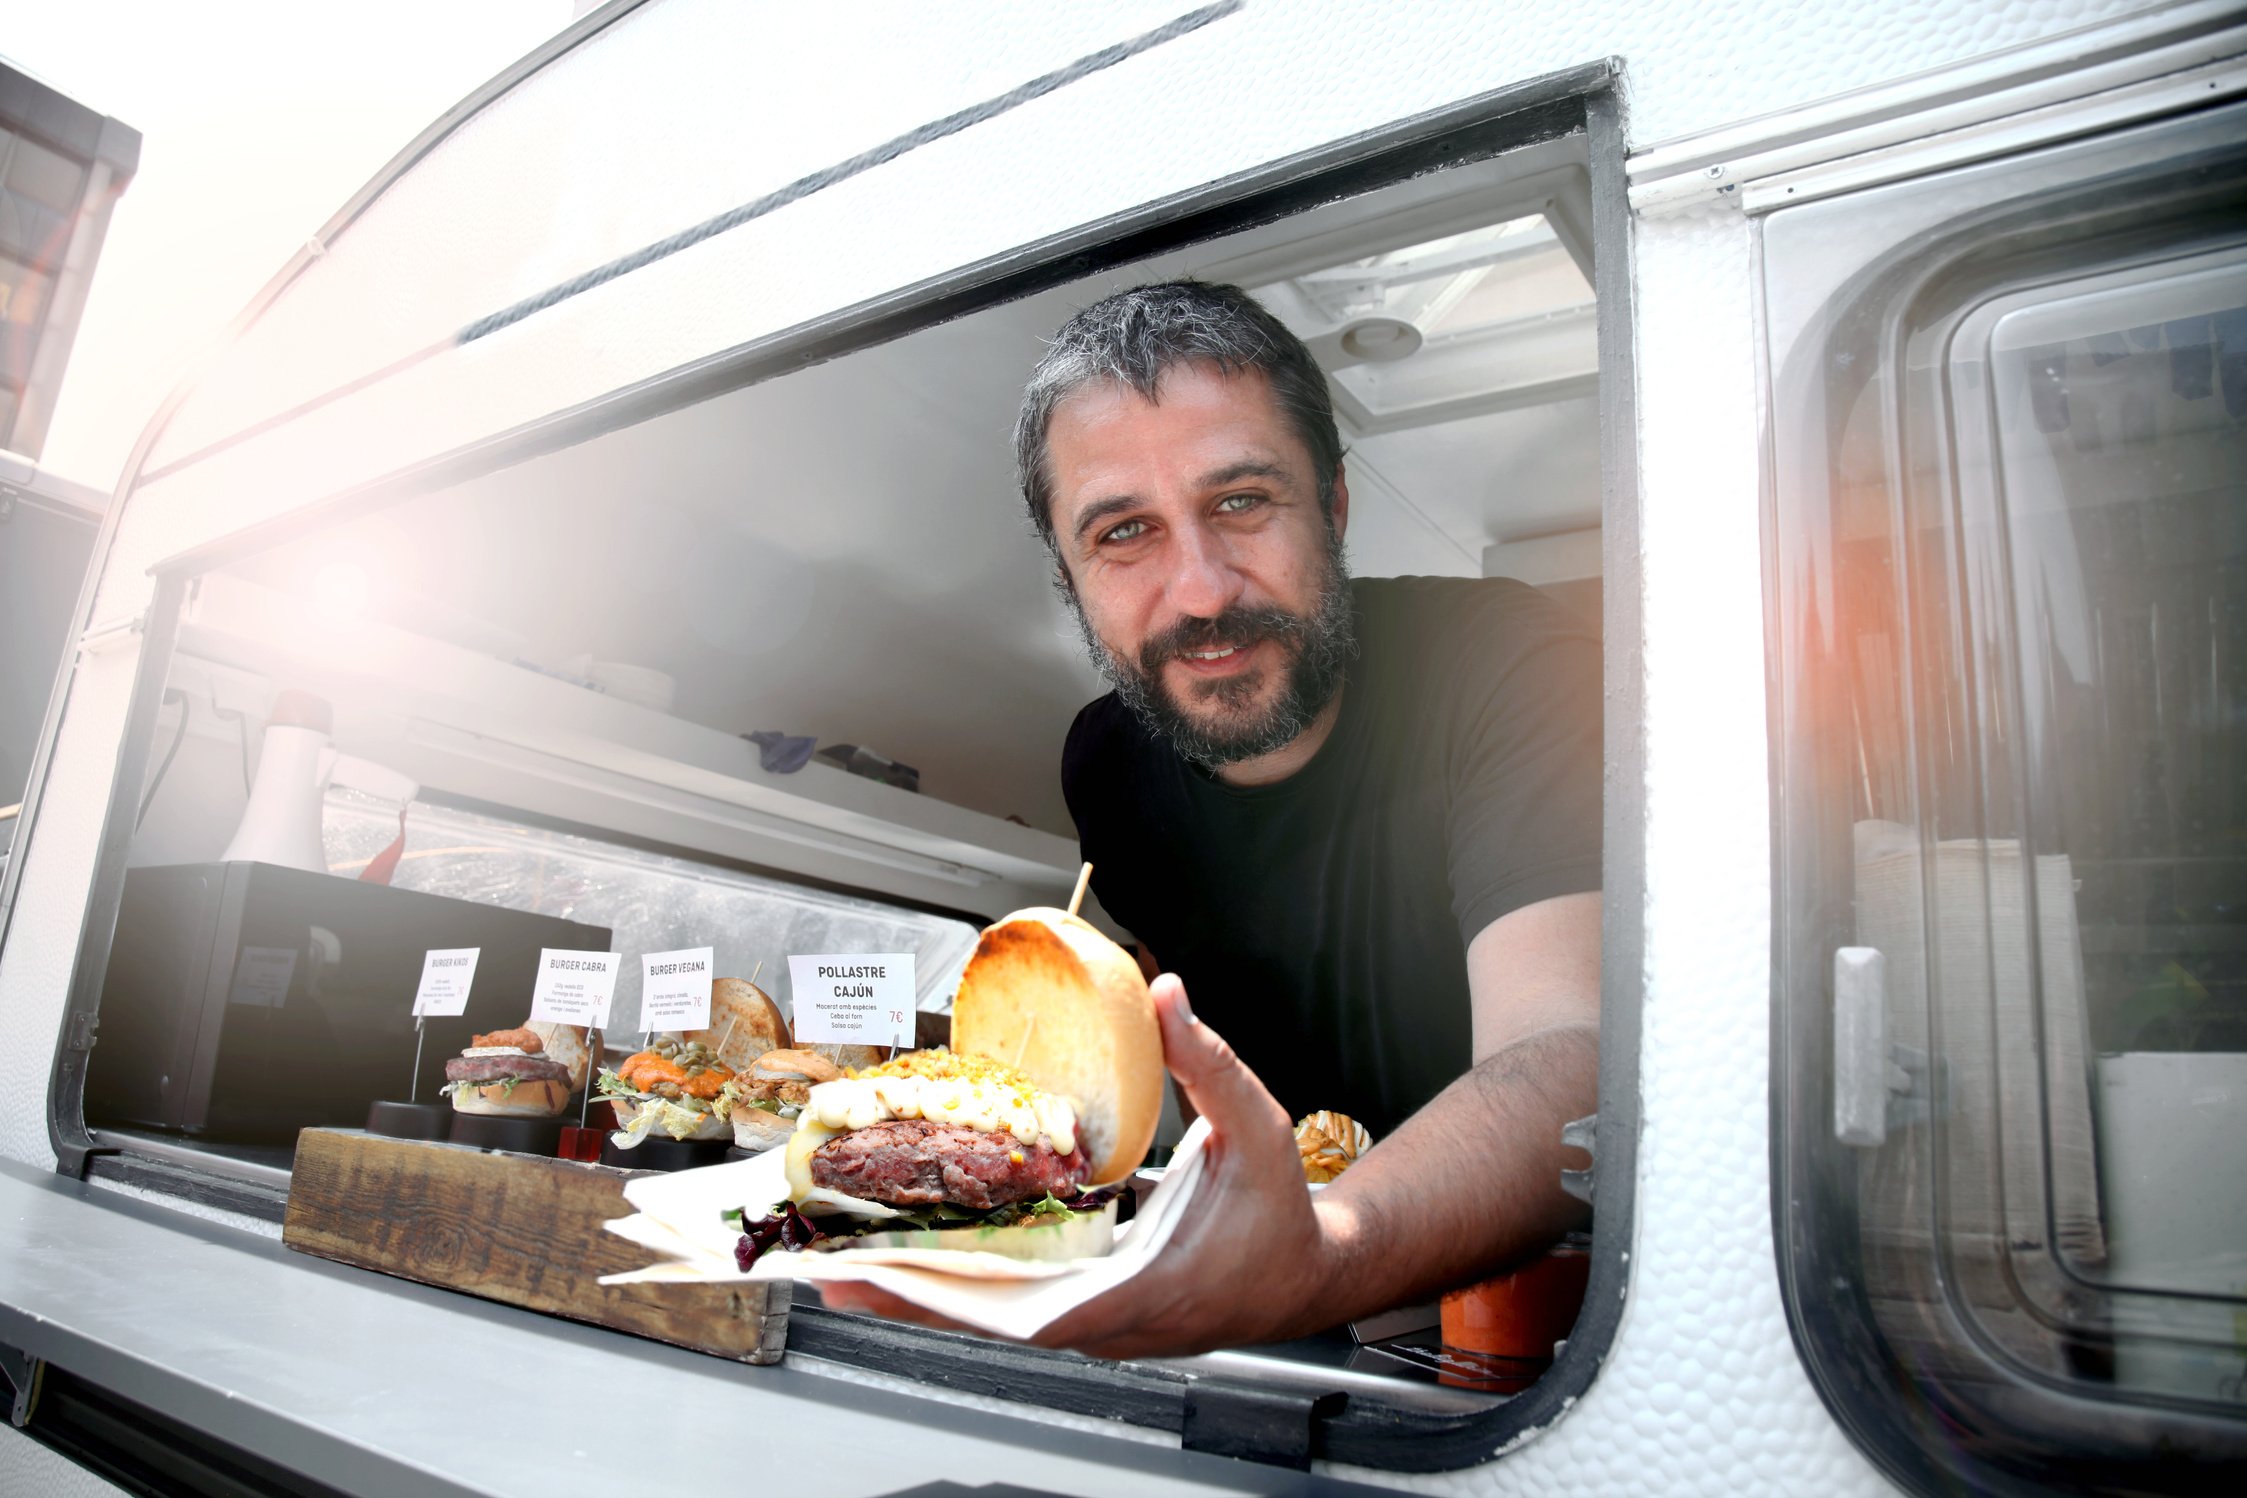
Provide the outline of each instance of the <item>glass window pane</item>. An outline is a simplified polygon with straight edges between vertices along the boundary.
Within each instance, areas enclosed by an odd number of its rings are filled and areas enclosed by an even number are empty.
[[[980,931],[962,921],[457,809],[418,801],[408,808],[405,851],[391,880],[392,886],[605,925],[612,929],[614,949],[630,954],[682,946],[681,933],[722,933],[730,950],[754,952],[913,952],[920,1009],[945,1013]],[[331,791],[322,822],[331,870],[355,874],[400,835],[400,807],[340,787]],[[613,1002],[616,1044],[623,1045],[638,1022],[640,971],[628,960],[619,971]],[[784,962],[766,965],[755,981],[792,1014],[788,967]]]
[[[40,204],[58,214],[67,216],[75,212],[85,179],[85,170],[79,163],[35,141],[18,136],[7,163],[5,185],[11,191]]]
[[[1986,322],[1994,482],[2002,495],[2015,615],[2023,830],[2055,873],[2039,919],[2059,940],[2044,962],[2045,1027],[2095,1044],[2098,1176],[2105,1189],[2104,1229],[2069,1242],[2071,1274],[2124,1292],[2113,1301],[2117,1382],[2206,1399],[2234,1398],[2246,1355],[2233,1317],[2247,1302],[2247,593],[2247,256],[2234,250],[2169,265],[2133,268],[1998,304]],[[2056,1113],[2045,1120],[2054,1162],[2092,1181],[2080,1138],[2058,1134]],[[2052,1080],[2083,1092],[2074,1068]]]
[[[1775,994],[1783,1050],[1781,1259],[1808,1364],[1867,1444],[1930,1482],[1947,1472],[1974,1489],[2027,1479],[2116,1490],[2172,1490],[2165,1462],[2247,1460],[2247,664],[2247,239],[2239,231],[2239,109],[2117,132],[1773,214],[1761,228],[1771,363]]]
[[[50,286],[49,278],[0,255],[0,380],[19,386],[27,382]]]

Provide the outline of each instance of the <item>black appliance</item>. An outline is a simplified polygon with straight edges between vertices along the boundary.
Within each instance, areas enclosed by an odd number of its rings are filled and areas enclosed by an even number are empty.
[[[612,932],[600,926],[267,864],[230,862],[136,868],[127,874],[88,1070],[85,1109],[89,1123],[180,1131],[216,1142],[258,1143],[287,1140],[306,1126],[362,1126],[374,1101],[406,1097],[415,1076],[416,1034],[411,1010],[427,949],[480,948],[465,1014],[428,1019],[418,1074],[418,1097],[431,1101],[443,1084],[443,1063],[469,1044],[472,1033],[514,1026],[527,1018],[541,948],[607,951]]]

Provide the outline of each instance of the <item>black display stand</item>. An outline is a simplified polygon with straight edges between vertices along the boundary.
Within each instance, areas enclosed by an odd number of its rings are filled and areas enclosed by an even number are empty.
[[[377,1101],[370,1107],[365,1126],[368,1133],[395,1138],[417,1140],[441,1140],[448,1137],[455,1111],[449,1102],[424,1103],[400,1101]]]
[[[558,1116],[545,1118],[467,1114],[455,1112],[448,1136],[451,1142],[485,1149],[554,1157],[558,1152],[564,1119]]]
[[[613,1137],[602,1146],[600,1163],[627,1169],[673,1171],[726,1162],[734,1149],[729,1139],[679,1141],[651,1136],[630,1149],[618,1147]]]

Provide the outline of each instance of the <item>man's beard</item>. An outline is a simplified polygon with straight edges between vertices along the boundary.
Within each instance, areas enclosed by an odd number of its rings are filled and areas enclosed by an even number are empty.
[[[1122,659],[1099,639],[1073,589],[1064,589],[1089,654],[1120,700],[1154,736],[1166,741],[1188,761],[1211,770],[1254,759],[1282,748],[1307,730],[1340,689],[1357,647],[1341,537],[1330,527],[1319,594],[1309,615],[1297,615],[1275,606],[1232,608],[1213,618],[1185,618],[1143,643],[1136,661]],[[1197,719],[1169,692],[1160,674],[1164,664],[1187,653],[1232,646],[1244,648],[1270,638],[1290,654],[1280,692],[1260,710],[1249,701],[1264,684],[1264,671],[1190,684],[1188,690],[1198,702],[1225,709],[1214,722]]]

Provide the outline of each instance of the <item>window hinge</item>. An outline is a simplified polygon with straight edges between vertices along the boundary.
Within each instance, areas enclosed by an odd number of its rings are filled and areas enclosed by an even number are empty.
[[[1560,1184],[1566,1193],[1588,1204],[1593,1202],[1598,1117],[1597,1113],[1564,1123],[1560,1136],[1563,1147],[1581,1150],[1592,1159],[1593,1164],[1581,1169],[1564,1168],[1560,1173]]]
[[[12,1347],[0,1343],[0,1379],[10,1397],[9,1418],[12,1426],[21,1430],[28,1425],[36,1404],[43,1380],[44,1361]]]
[[[145,633],[149,620],[149,611],[143,610],[128,617],[91,626],[81,636],[78,645],[79,653],[85,655],[100,654],[132,641]]]
[[[80,1012],[71,1016],[66,1046],[70,1051],[89,1052],[96,1042],[99,1019],[98,1012]]]
[[[1195,1378],[1186,1388],[1180,1444],[1187,1450],[1307,1470],[1317,1446],[1317,1423],[1340,1412],[1348,1398],[1342,1391],[1315,1394],[1221,1378]]]

